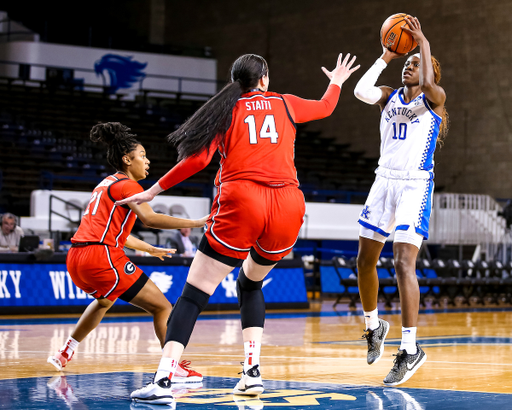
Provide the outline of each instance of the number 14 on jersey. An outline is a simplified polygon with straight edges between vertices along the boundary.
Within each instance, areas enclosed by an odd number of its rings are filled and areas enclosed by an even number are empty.
[[[273,144],[277,144],[278,140],[278,134],[276,128],[275,120],[273,115],[266,115],[263,123],[259,132],[259,138],[270,138],[270,142]],[[258,144],[258,136],[255,119],[254,115],[250,115],[245,118],[244,123],[248,124],[249,132],[250,144]]]

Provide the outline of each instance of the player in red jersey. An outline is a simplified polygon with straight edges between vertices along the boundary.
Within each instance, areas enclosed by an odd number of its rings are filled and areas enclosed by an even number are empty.
[[[170,303],[164,295],[142,270],[132,263],[123,251],[125,247],[146,252],[163,260],[176,250],[155,247],[130,235],[132,228],[137,217],[148,226],[161,229],[172,229],[204,226],[207,217],[199,220],[188,220],[155,213],[148,204],[117,206],[114,202],[144,191],[137,181],[144,179],[148,175],[149,163],[144,148],[137,139],[136,135],[129,133],[130,129],[119,123],[96,124],[91,131],[91,141],[108,144],[107,159],[110,165],[117,169],[116,173],[107,177],[93,190],[91,199],[75,235],[71,238],[72,244],[66,260],[68,271],[75,285],[95,298],[83,313],[74,330],[60,351],[47,360],[61,371],[71,359],[78,345],[101,321],[105,314],[118,298],[144,309],[153,315],[155,332],[163,347],[165,339],[166,323],[172,308]],[[188,368],[189,362],[183,362],[172,382],[198,382],[202,380],[202,375]]]
[[[305,100],[295,96],[268,92],[269,77],[267,63],[261,56],[249,54],[236,59],[231,70],[231,83],[210,100],[183,125],[169,136],[169,140],[177,145],[180,162],[150,189],[120,203],[143,203],[202,169],[210,162],[216,149],[221,155],[220,167],[216,179],[218,190],[207,225],[207,229],[192,264],[182,294],[174,308],[169,321],[163,356],[152,383],[132,393],[132,400],[151,403],[172,403],[173,399],[168,387],[182,353],[188,342],[198,316],[219,284],[236,265],[243,261],[237,281],[237,291],[241,315],[245,355],[243,375],[233,390],[234,394],[257,395],[264,391],[259,368],[259,360],[265,315],[265,307],[262,289],[263,280],[277,262],[290,252],[297,239],[305,211],[304,197],[299,188],[294,162],[295,124],[319,119],[329,116],[337,105],[342,84],[359,66],[352,68],[355,59],[347,55],[343,61],[340,54],[334,71],[322,70],[332,80],[326,92],[320,101]]]

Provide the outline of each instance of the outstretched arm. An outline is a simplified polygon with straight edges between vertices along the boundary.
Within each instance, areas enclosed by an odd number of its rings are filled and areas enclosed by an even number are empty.
[[[321,119],[331,115],[337,104],[341,90],[341,86],[350,76],[354,72],[361,66],[352,67],[356,59],[355,55],[349,62],[350,54],[347,54],[342,61],[342,54],[339,54],[336,66],[331,72],[324,67],[321,68],[331,81],[328,88],[321,100],[307,100],[293,95],[287,94],[283,96],[285,100],[292,108],[295,123],[301,123]]]
[[[145,191],[122,200],[116,201],[116,205],[121,205],[130,203],[141,204],[153,200],[155,196],[177,184],[205,168],[211,160],[215,152],[216,147],[210,146],[209,150],[204,149],[200,154],[194,155],[186,158],[181,161],[175,166],[156,183],[152,187]]]
[[[155,213],[149,204],[145,203],[138,205],[132,202],[127,204],[139,218],[143,224],[149,227],[157,229],[168,229],[191,228],[200,228],[204,226],[208,216],[196,220],[190,219],[179,218],[159,213]]]
[[[437,107],[443,109],[446,98],[446,95],[444,89],[435,83],[435,77],[431,57],[430,45],[424,34],[423,34],[419,20],[415,17],[406,17],[409,28],[404,26],[402,29],[411,34],[420,47],[420,84],[421,90],[432,104],[431,105],[435,112]]]

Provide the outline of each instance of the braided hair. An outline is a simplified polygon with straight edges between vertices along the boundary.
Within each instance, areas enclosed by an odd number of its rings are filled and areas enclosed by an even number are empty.
[[[122,157],[136,149],[137,145],[142,145],[137,139],[137,135],[128,132],[132,130],[119,122],[108,122],[106,123],[100,123],[92,127],[90,134],[90,139],[94,142],[101,142],[108,146],[107,151],[107,162],[118,171],[123,171],[123,164]]]

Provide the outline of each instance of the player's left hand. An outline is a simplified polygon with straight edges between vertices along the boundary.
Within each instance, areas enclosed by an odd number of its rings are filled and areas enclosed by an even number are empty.
[[[201,218],[202,219],[197,220],[197,226],[195,227],[203,228],[205,224],[206,224],[208,219],[210,215],[207,215]]]
[[[163,248],[153,247],[146,251],[152,256],[157,257],[161,260],[164,260],[164,257],[171,258],[172,258],[172,254],[176,253],[176,249],[168,248]]]
[[[143,192],[139,193],[127,198],[115,202],[116,206],[123,205],[129,203],[134,203],[137,205],[148,202],[152,201],[154,198],[156,196],[163,191],[163,190],[159,184],[159,181],[150,188]]]
[[[153,200],[155,196],[148,190],[146,190],[146,191],[139,193],[127,198],[115,202],[116,205],[119,206],[130,203],[134,203],[137,205],[139,205],[143,203],[149,202]]]
[[[408,16],[405,19],[409,27],[402,27],[402,30],[412,35],[414,39],[417,43],[419,43],[426,38],[421,29],[421,25],[419,21],[416,17]]]
[[[342,61],[342,53],[340,53],[338,57],[337,63],[335,68],[331,72],[324,67],[322,67],[322,70],[331,81],[331,84],[335,84],[341,87],[344,82],[348,79],[353,72],[360,68],[360,64],[352,68],[353,65],[356,59],[356,56],[353,56],[349,62],[350,54],[348,52]]]

